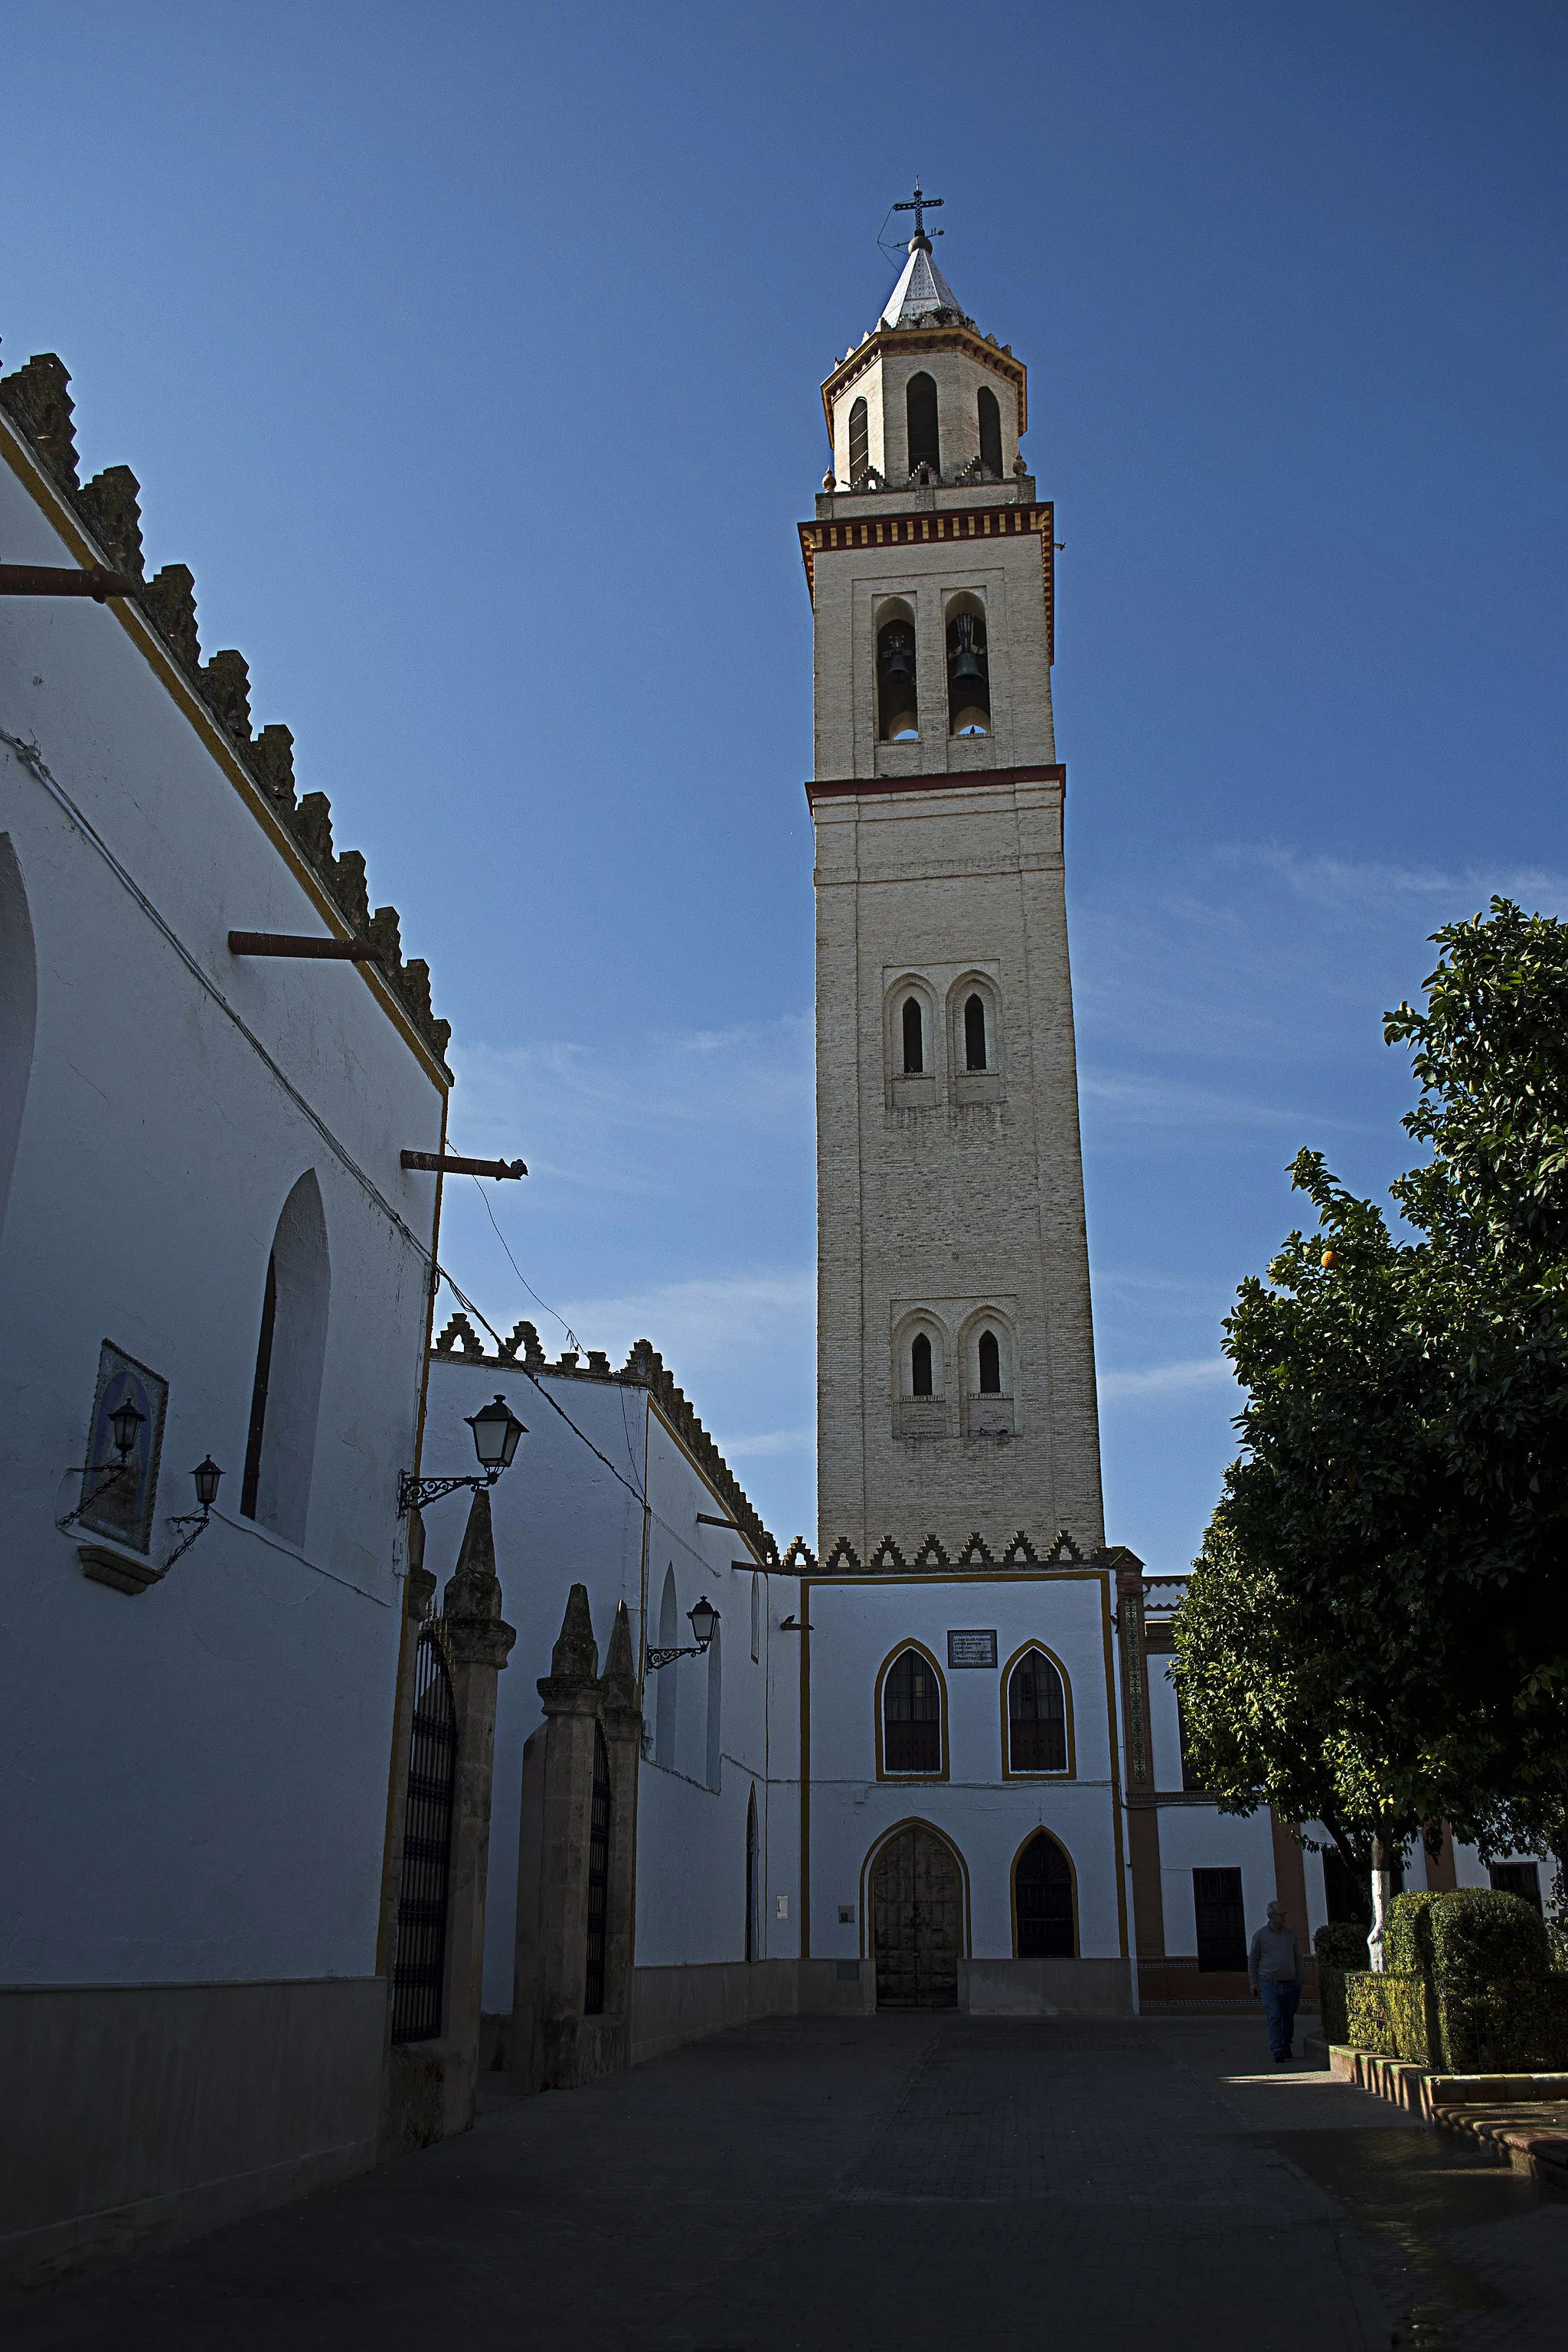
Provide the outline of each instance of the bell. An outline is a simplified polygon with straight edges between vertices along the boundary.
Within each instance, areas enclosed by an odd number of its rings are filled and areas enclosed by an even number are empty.
[[[953,688],[978,684],[984,685],[988,679],[987,654],[983,639],[976,645],[977,625],[973,614],[961,614],[950,628],[949,675]]]
[[[884,630],[881,646],[881,666],[884,677],[891,684],[906,685],[912,683],[914,676],[914,646],[912,632],[907,626],[896,625]]]

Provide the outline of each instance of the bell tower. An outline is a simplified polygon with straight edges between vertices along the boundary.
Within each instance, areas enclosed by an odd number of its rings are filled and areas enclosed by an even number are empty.
[[[918,188],[907,261],[882,314],[821,387],[833,461],[800,540],[814,607],[816,981],[819,1220],[819,1551],[845,1537],[866,1562],[889,1535],[911,1566],[931,1535],[954,1561],[974,1533],[998,1561],[1020,1529],[1042,1555],[1063,1527],[1087,1554],[1104,1539],[1063,865],[1064,770],[1058,762],[1052,718],[1053,520],[1019,449],[1027,423],[1026,367],[964,314],[935,260]]]

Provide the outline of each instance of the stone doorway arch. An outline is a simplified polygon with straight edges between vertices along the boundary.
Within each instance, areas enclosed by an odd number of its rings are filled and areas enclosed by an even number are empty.
[[[948,1840],[927,1822],[900,1823],[877,1852],[870,1869],[870,1912],[879,2008],[944,2009],[957,2007],[957,1971],[964,1939],[964,1886],[962,1862]]]

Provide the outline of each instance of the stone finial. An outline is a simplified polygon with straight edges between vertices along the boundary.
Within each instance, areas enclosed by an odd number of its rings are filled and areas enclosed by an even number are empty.
[[[635,1710],[637,1704],[637,1675],[627,1607],[624,1600],[617,1603],[602,1684],[603,1696],[610,1706],[622,1710]]]
[[[258,731],[250,745],[250,762],[269,799],[282,812],[291,815],[295,807],[295,784],[292,732],[287,726],[274,722]]]
[[[110,570],[141,583],[143,576],[143,555],[139,501],[140,485],[129,467],[119,466],[102,470],[80,488],[76,504],[103,551]]]
[[[818,1564],[816,1559],[802,1535],[792,1540],[784,1553],[781,1564],[786,1571],[803,1568],[809,1571],[815,1571]]]
[[[868,1565],[873,1570],[906,1570],[907,1563],[892,1536],[888,1534],[872,1553]]]
[[[23,366],[0,380],[0,404],[22,431],[47,468],[62,486],[74,492],[78,482],[72,402],[69,395],[69,375],[57,354],[34,354]]]
[[[482,1347],[467,1315],[460,1311],[455,1311],[435,1342],[435,1353],[443,1356],[450,1356],[458,1349],[465,1358],[476,1352],[482,1357]]]
[[[443,1617],[451,1651],[458,1664],[503,1667],[517,1635],[501,1619],[501,1591],[496,1570],[489,1488],[482,1486],[474,1492],[458,1560],[443,1595]]]
[[[560,1633],[552,1653],[550,1684],[559,1690],[585,1687],[597,1680],[598,1656],[585,1584],[577,1581],[571,1586]]]
[[[957,1564],[962,1568],[990,1568],[995,1565],[994,1559],[979,1530],[973,1532],[960,1553]]]
[[[590,1349],[587,1353],[587,1366],[590,1376],[606,1381],[612,1376],[607,1352],[597,1349]]]
[[[415,958],[405,961],[401,976],[401,992],[418,1020],[426,1026],[432,1020],[429,967],[426,959]]]
[[[913,1565],[917,1570],[945,1569],[951,1565],[948,1555],[934,1532],[930,1532],[916,1557]]]
[[[201,667],[200,679],[204,698],[224,731],[235,743],[248,747],[251,736],[248,667],[245,658],[236,648],[218,651]]]
[[[1038,1557],[1026,1531],[1022,1529],[1016,1531],[1004,1552],[1002,1565],[1005,1567],[1020,1567],[1039,1565]]]
[[[1085,1556],[1067,1528],[1059,1528],[1045,1559],[1045,1565],[1049,1566],[1080,1563]]]
[[[622,1376],[627,1381],[652,1388],[663,1370],[662,1357],[647,1339],[639,1339],[633,1343]]]
[[[862,1563],[847,1536],[841,1536],[836,1541],[824,1564],[826,1571],[830,1573],[839,1570],[854,1573],[860,1573]]]
[[[198,670],[200,660],[194,575],[184,564],[171,564],[163,567],[142,588],[140,602],[147,615],[182,665],[193,674]]]

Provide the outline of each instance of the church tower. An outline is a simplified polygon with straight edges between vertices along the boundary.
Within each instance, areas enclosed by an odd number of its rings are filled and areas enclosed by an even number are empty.
[[[845,1537],[866,1563],[889,1535],[911,1566],[931,1535],[954,1562],[974,1533],[998,1561],[1019,1529],[1043,1555],[1061,1528],[1087,1555],[1104,1540],[1063,863],[1064,769],[1058,763],[1052,716],[1053,523],[1018,446],[1027,423],[1026,367],[965,315],[935,263],[919,192],[907,263],[882,314],[821,387],[833,463],[801,540],[815,615],[815,779],[819,1234],[819,1550]]]

